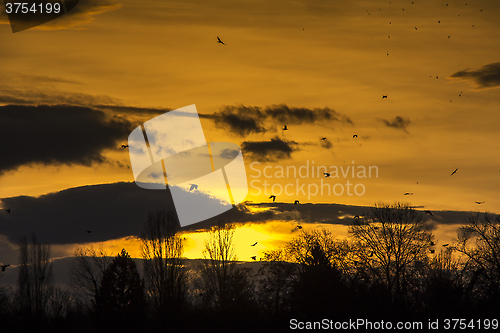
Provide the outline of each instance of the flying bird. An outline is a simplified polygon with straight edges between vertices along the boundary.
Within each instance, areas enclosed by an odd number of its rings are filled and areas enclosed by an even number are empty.
[[[10,266],[10,264],[6,265],[4,265],[0,266],[1,267],[1,271],[3,272],[7,269],[6,268]]]
[[[252,260],[256,261],[256,256],[252,256],[251,259],[254,259]]]
[[[450,245],[447,243],[445,244],[441,245],[444,247],[446,247]]]
[[[440,23],[440,20],[438,20],[438,23]]]
[[[326,137],[322,137],[321,140],[323,141],[327,139]]]
[[[286,124],[283,126],[283,130],[288,130],[288,128]]]
[[[430,243],[431,246],[434,246],[435,244],[432,240]]]
[[[255,242],[255,243],[250,246],[256,246],[258,242]]]
[[[129,145],[123,145],[120,147],[124,148],[124,149],[129,147]]]
[[[302,226],[300,225],[297,226],[298,229],[302,229]]]
[[[477,204],[481,204],[485,202],[476,201],[475,203]]]
[[[90,234],[91,233],[93,232],[90,230],[85,231]]]
[[[8,213],[11,213],[11,209],[9,208],[10,209],[6,209],[4,210]]]
[[[390,39],[390,36],[387,37]]]
[[[457,171],[458,169],[457,167],[451,174],[450,176],[454,175]]]
[[[218,35],[217,37],[217,42],[221,44],[226,45],[219,37]]]
[[[431,254],[434,254],[435,252],[435,250],[433,249],[431,249],[429,250]]]
[[[415,29],[416,30],[418,30],[416,26]]]
[[[326,172],[324,173],[325,177],[326,178],[330,177],[330,173]]]
[[[432,216],[433,216],[433,213],[431,211],[427,210],[424,211],[424,212],[429,215]]]
[[[359,135],[355,134],[354,133],[353,138],[357,138],[358,136]]]
[[[294,204],[296,205],[300,203],[299,200],[295,200]]]
[[[276,195],[272,195],[268,198],[271,199],[272,197],[274,203],[276,199]]]
[[[198,189],[198,185],[196,184],[189,184],[191,185],[189,191],[192,191],[194,189]]]
[[[413,195],[413,193],[407,192],[403,195]]]
[[[448,40],[450,37],[452,36],[448,36]]]
[[[382,99],[387,99],[387,95],[383,95]]]

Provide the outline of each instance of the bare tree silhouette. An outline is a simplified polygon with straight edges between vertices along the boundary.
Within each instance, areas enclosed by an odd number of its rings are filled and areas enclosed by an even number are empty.
[[[102,244],[97,248],[92,246],[76,248],[75,257],[70,266],[70,284],[76,294],[87,308],[90,311],[98,311],[98,300],[100,296],[100,286],[105,272],[112,260],[107,254]]]
[[[381,283],[387,287],[391,301],[400,305],[405,295],[409,293],[419,275],[425,267],[428,260],[428,250],[431,246],[433,236],[431,232],[427,231],[419,212],[415,210],[408,204],[397,203],[393,205],[377,204],[365,218],[355,220],[349,228],[349,234],[353,237],[354,247],[354,255],[360,269],[365,269],[375,283]]]
[[[210,231],[210,239],[205,242],[205,248],[203,252],[204,258],[204,266],[201,271],[201,279],[204,292],[203,299],[205,305],[223,312],[240,308],[251,298],[253,288],[248,278],[249,271],[237,267],[235,249],[233,238],[235,230],[235,226],[231,224],[220,221],[217,225],[212,227]]]
[[[39,243],[33,234],[30,242],[27,241],[26,237],[21,238],[19,244],[19,260],[18,291],[18,300],[21,312],[28,315],[32,315],[37,317],[41,317],[46,314],[49,299],[53,286],[53,281],[52,264],[50,260],[50,245]]]
[[[142,238],[141,250],[144,261],[143,271],[146,284],[146,290],[147,294],[151,300],[155,311],[161,314],[171,314],[178,311],[183,307],[186,300],[187,284],[187,273],[181,258],[183,254],[183,245],[182,238],[176,233],[180,227],[180,223],[174,214],[170,212],[158,211],[155,213],[150,213],[144,227],[145,234]]]
[[[453,246],[453,249],[464,255],[467,261],[463,269],[471,273],[468,290],[472,292],[478,297],[490,301],[496,302],[496,306],[500,306],[500,216],[493,217],[491,214],[482,214],[478,213],[470,216],[466,226],[461,227],[459,235],[457,239],[457,244]]]

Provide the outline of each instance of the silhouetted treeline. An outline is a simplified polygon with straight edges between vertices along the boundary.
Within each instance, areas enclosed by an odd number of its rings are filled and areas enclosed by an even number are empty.
[[[10,292],[0,287],[0,319],[2,331],[71,332],[141,332],[150,330],[180,332],[272,332],[289,331],[289,320],[313,321],[327,318],[339,321],[360,318],[389,321],[420,320],[443,318],[494,319],[500,312],[500,218],[485,214],[471,215],[470,219],[460,230],[454,243],[437,246],[431,228],[424,220],[422,213],[405,204],[385,205],[375,205],[365,216],[356,217],[349,229],[348,239],[339,239],[326,230],[302,231],[284,246],[266,251],[260,261],[243,266],[236,256],[236,245],[233,239],[235,225],[221,222],[210,230],[210,237],[205,244],[204,259],[199,266],[190,265],[188,260],[183,258],[183,240],[175,214],[161,211],[150,214],[145,224],[141,248],[143,259],[142,275],[124,248],[116,257],[109,257],[102,248],[84,247],[77,250],[71,269],[71,290],[67,291],[54,287],[50,259],[50,246],[39,244],[33,235],[31,242],[20,240],[20,263],[18,289]]]

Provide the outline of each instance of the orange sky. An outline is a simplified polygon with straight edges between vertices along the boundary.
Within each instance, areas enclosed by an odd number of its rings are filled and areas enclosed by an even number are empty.
[[[299,143],[290,158],[261,164],[258,169],[308,165],[335,166],[377,166],[379,177],[367,179],[347,178],[352,183],[361,183],[367,191],[362,195],[279,195],[278,202],[336,203],[369,206],[379,201],[393,202],[400,199],[433,210],[487,211],[499,214],[500,156],[500,99],[498,74],[487,90],[472,78],[452,79],[453,74],[467,69],[474,70],[499,62],[500,46],[500,3],[489,1],[424,0],[420,1],[284,1],[105,1],[81,1],[74,12],[34,29],[12,34],[5,14],[0,14],[0,78],[0,96],[26,98],[33,104],[115,105],[174,109],[195,103],[200,114],[212,114],[225,105],[268,106],[278,104],[312,109],[326,107],[350,118],[353,124],[324,121],[292,126],[284,133],[280,123],[267,124],[276,131],[238,136],[218,127],[208,118],[201,119],[207,141],[230,141],[241,145],[243,141],[266,141],[275,137]],[[133,181],[133,172],[114,163],[131,164],[125,151],[110,150],[103,153],[111,162],[92,165],[24,166],[0,176],[0,198],[24,195],[36,196],[84,185]],[[256,177],[259,173],[250,167],[252,160],[245,158],[248,181],[255,180],[258,188],[265,179],[277,188],[296,182],[297,178]],[[268,241],[270,227],[248,227],[246,240],[260,239],[264,245]],[[346,179],[325,179],[320,176],[297,179],[306,184],[345,183]],[[269,197],[251,188],[246,200],[267,203]],[[409,120],[405,129],[388,126],[397,116]],[[199,246],[187,243],[187,255],[199,256]],[[330,150],[321,147],[320,137],[327,137],[333,146]],[[200,241],[197,235],[191,235],[190,242]],[[216,43],[217,35],[228,45]],[[486,202],[479,207],[474,201]],[[243,250],[241,257],[251,254]],[[449,176],[456,167],[459,172]],[[276,234],[277,239],[289,237]]]

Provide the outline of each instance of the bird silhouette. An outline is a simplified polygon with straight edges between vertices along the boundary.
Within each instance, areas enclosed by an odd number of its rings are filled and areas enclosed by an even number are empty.
[[[424,212],[429,215],[432,216],[433,216],[433,213],[431,211],[427,210],[424,211]]]
[[[451,174],[450,176],[454,175],[458,170],[458,168],[456,168]]]
[[[382,99],[387,99],[387,95],[383,95]]]
[[[438,23],[440,23],[440,20],[438,20]]]
[[[390,39],[390,36],[387,37]]]
[[[300,203],[299,200],[295,200],[294,204],[296,205]]]
[[[326,172],[324,173],[325,177],[326,178],[330,177],[330,173]]]
[[[286,124],[283,126],[283,130],[288,130],[288,128]]]
[[[441,245],[444,247],[446,247],[450,245],[447,243],[445,244]]]
[[[448,36],[448,40],[450,37],[452,36]]]
[[[434,254],[435,252],[435,250],[433,249],[431,249],[429,250],[431,254]]]
[[[192,191],[194,189],[198,189],[198,185],[196,184],[189,184],[191,185],[189,191]]]
[[[326,137],[322,137],[321,140],[323,141],[327,139]]]
[[[252,256],[251,259],[254,259],[252,260],[256,261],[256,256]]]
[[[255,243],[250,246],[256,246],[258,243],[259,242],[255,242]]]
[[[7,269],[6,268],[10,266],[10,264],[6,264],[8,265],[4,265],[0,266],[1,267],[1,271],[3,272]]]
[[[218,35],[217,37],[217,42],[223,45],[226,45],[219,37]]]
[[[10,209],[6,209],[4,210],[8,213],[11,213],[11,209],[9,208]]]
[[[298,229],[302,229],[302,226],[300,225],[297,226]]]
[[[129,145],[123,145],[120,147],[124,148],[124,149],[129,147]]]
[[[435,244],[432,240],[430,243],[431,246],[434,246]]]
[[[90,230],[85,231],[90,234],[91,233],[93,232]]]
[[[416,26],[415,29],[416,30],[418,30]]]
[[[475,203],[477,204],[481,204],[485,202],[476,201]]]
[[[268,198],[271,199],[272,197],[274,203],[276,199],[276,195],[272,195]]]
[[[355,134],[354,133],[353,138],[357,138],[358,136],[359,135]]]
[[[413,195],[413,193],[407,192],[403,195]]]

